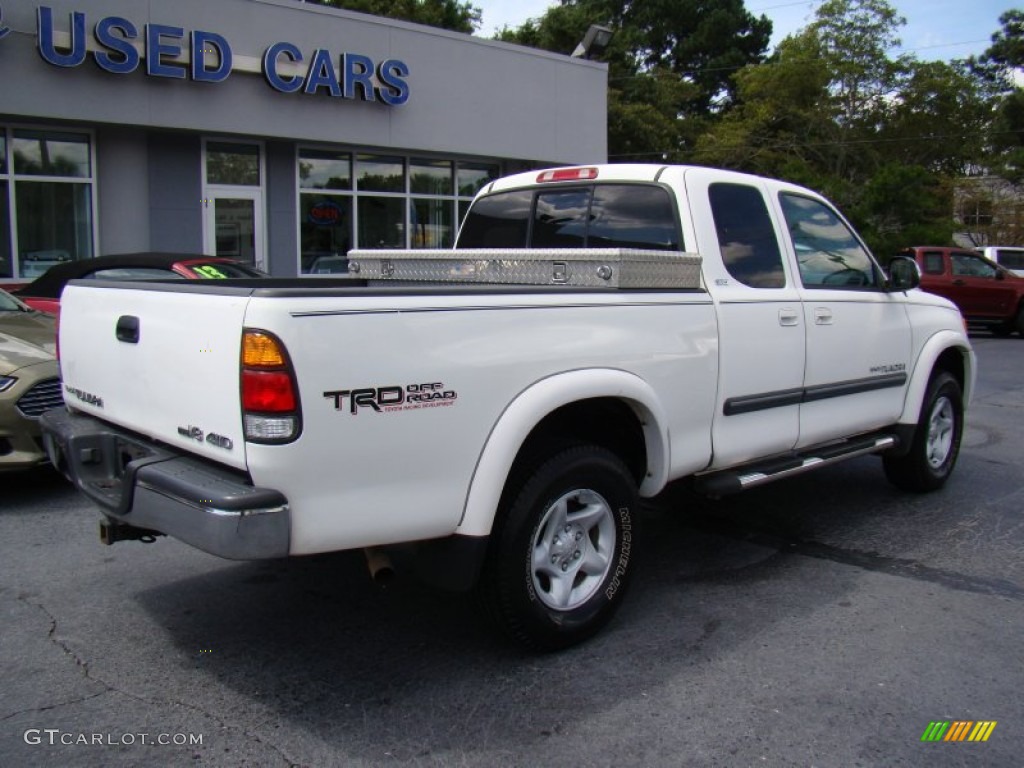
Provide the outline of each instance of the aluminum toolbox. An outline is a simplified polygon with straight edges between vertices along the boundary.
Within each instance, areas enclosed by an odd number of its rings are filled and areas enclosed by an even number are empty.
[[[656,289],[700,289],[700,255],[676,251],[616,248],[589,248],[585,249],[484,249],[434,250],[354,250],[349,253],[349,277],[371,281],[453,283],[547,286],[552,285],[600,288]]]

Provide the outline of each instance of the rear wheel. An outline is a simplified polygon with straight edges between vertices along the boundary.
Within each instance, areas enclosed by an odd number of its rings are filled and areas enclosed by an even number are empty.
[[[1017,331],[1024,338],[1024,305],[1019,310],[1014,324]]]
[[[936,490],[945,483],[952,471],[957,459],[963,430],[963,415],[962,392],[956,379],[947,372],[939,372],[932,379],[927,389],[920,416],[909,452],[905,456],[884,457],[883,462],[886,475],[890,482],[904,490],[920,492]]]
[[[612,616],[623,596],[630,575],[634,541],[633,518],[636,501],[635,483],[624,463],[607,449],[592,445],[578,445],[555,450],[533,464],[535,469],[511,481],[492,540],[492,549],[477,593],[487,611],[502,630],[518,642],[539,651],[566,648],[595,634]]]

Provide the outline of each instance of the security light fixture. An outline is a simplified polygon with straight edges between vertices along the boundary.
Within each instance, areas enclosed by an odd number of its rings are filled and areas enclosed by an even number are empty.
[[[583,39],[572,53],[570,57],[590,59],[603,53],[608,46],[614,34],[612,30],[604,26],[593,24],[589,27]]]

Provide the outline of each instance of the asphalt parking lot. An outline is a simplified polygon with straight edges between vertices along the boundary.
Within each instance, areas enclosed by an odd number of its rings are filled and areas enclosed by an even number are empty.
[[[577,649],[545,657],[523,654],[491,637],[468,602],[403,578],[381,589],[370,582],[360,554],[346,554],[267,563],[233,563],[205,555],[170,539],[103,547],[96,536],[97,513],[52,472],[0,476],[0,765],[7,766],[819,766],[1022,766],[1024,756],[1024,339],[974,337],[981,370],[958,469],[944,490],[925,496],[904,495],[885,483],[877,458],[864,458],[714,503],[673,489],[645,515],[645,561],[625,607],[604,634]],[[933,721],[996,721],[986,742],[922,742],[921,737]]]

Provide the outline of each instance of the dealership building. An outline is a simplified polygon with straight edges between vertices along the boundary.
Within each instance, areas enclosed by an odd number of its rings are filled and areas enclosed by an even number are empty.
[[[151,251],[232,256],[279,276],[328,274],[341,268],[351,247],[450,247],[464,208],[484,183],[498,175],[541,166],[605,161],[607,66],[595,62],[293,0],[183,0],[144,4],[129,0],[0,0],[0,286],[34,277],[57,262],[99,255]]]

